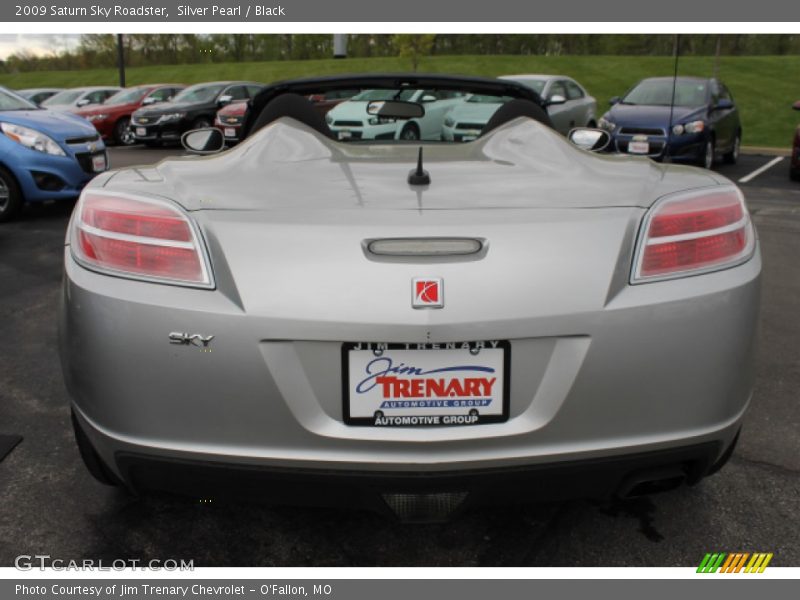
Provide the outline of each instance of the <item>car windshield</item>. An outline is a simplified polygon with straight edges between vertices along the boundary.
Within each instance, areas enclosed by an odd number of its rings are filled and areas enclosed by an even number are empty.
[[[356,90],[333,90],[321,95],[326,100],[348,99],[351,98],[359,92]]]
[[[502,97],[491,95],[487,95],[475,94],[470,96],[465,101],[470,103],[487,104],[500,104],[504,103],[510,99],[506,97]]]
[[[668,79],[643,80],[629,92],[621,101],[624,104],[666,106],[671,106],[673,97],[673,79]],[[702,81],[679,80],[676,81],[674,92],[674,105],[691,107],[704,105],[707,101],[707,84]]]
[[[35,105],[21,97],[6,90],[0,88],[0,110],[4,111],[15,110],[33,110],[38,108]]]
[[[65,90],[54,95],[42,102],[42,106],[69,105],[77,101],[80,96],[84,93],[84,90]]]
[[[341,141],[359,143],[407,143],[419,140],[430,142],[457,143],[473,141],[477,138],[496,110],[510,100],[510,96],[471,93],[469,89],[425,87],[424,88],[372,89],[355,90],[352,98],[343,100],[337,103],[323,102],[331,90],[322,90],[309,96],[323,115],[334,137]],[[385,103],[393,100],[416,104],[421,116],[408,117],[409,106],[394,108],[407,114],[391,113],[391,104],[385,104],[378,108],[372,102]],[[376,109],[384,112],[379,115],[375,113]],[[370,106],[374,112],[367,112]]]
[[[397,90],[388,90],[381,89],[377,90],[367,90],[359,93],[352,97],[352,101],[373,101],[396,100],[409,101],[418,90],[409,89]]]
[[[128,89],[122,90],[109,98],[104,104],[109,105],[127,104],[140,101],[150,88],[132,88]]]
[[[547,80],[535,79],[513,79],[511,80],[531,88],[539,94],[541,94],[543,90]]]
[[[189,87],[179,93],[173,98],[173,102],[179,103],[183,102],[188,103],[194,103],[209,102],[215,99],[226,86],[223,83],[218,85],[197,85]]]

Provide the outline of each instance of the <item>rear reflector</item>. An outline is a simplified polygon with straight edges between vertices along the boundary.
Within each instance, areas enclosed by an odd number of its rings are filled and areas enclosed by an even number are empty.
[[[754,231],[741,193],[736,187],[728,186],[669,196],[656,203],[645,219],[636,254],[636,260],[632,281],[637,282],[694,274],[728,267],[748,259],[752,254],[755,244]]]
[[[88,267],[114,274],[167,283],[212,287],[206,258],[195,229],[187,216],[176,207],[165,201],[92,190],[83,194],[76,210],[72,240],[73,253],[77,260]]]
[[[434,523],[446,521],[459,509],[468,496],[468,492],[443,492],[441,493],[426,493],[422,494],[402,493],[389,493],[383,494],[383,499],[389,507],[401,521],[411,523]]]

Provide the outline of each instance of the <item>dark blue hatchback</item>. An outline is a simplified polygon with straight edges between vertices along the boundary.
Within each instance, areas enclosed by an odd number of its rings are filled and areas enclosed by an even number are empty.
[[[41,109],[28,101],[4,88],[0,88],[0,222],[12,219],[25,201],[32,202],[76,198],[84,186],[98,173],[109,168],[105,146],[91,123],[76,115]]]
[[[723,83],[713,78],[680,77],[675,80],[671,77],[645,78],[620,98],[611,98],[612,107],[599,121],[599,126],[609,131],[612,137],[611,148],[622,153],[645,155],[657,160],[668,159],[677,162],[688,162],[710,168],[718,157],[722,157],[728,162],[737,162],[742,133],[739,114],[730,92]]]

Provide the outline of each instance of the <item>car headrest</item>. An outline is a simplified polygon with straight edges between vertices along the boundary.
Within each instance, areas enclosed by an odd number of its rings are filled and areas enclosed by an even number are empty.
[[[492,116],[482,130],[481,135],[485,135],[498,127],[519,117],[526,117],[540,122],[552,128],[555,128],[549,116],[545,110],[531,100],[523,99],[511,99],[501,106]]]
[[[314,107],[313,103],[304,97],[293,93],[286,93],[278,96],[268,102],[255,120],[252,127],[247,135],[249,136],[274,121],[282,117],[290,117],[308,126],[333,140],[334,136],[318,109]]]

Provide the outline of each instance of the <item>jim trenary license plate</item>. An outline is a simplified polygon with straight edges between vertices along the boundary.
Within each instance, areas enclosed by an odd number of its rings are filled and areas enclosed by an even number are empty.
[[[427,344],[347,343],[342,346],[343,372],[344,419],[346,424],[385,427],[414,427],[461,426],[502,422],[508,420],[510,347],[507,341],[488,341]]]

